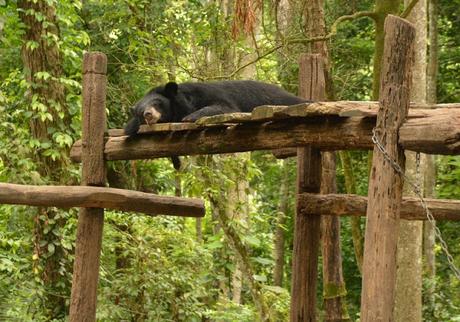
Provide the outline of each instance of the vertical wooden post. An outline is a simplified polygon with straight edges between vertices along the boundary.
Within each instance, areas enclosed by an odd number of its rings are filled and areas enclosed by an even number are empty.
[[[294,322],[309,321],[316,321],[316,289],[318,273],[317,269],[318,263],[318,252],[320,236],[320,216],[313,214],[301,214],[297,205],[295,225],[292,267],[291,304],[290,320]],[[316,149],[309,146],[297,149],[297,193],[309,192],[314,193],[319,193],[321,181],[321,153]],[[300,56],[299,67],[300,96],[307,99],[316,99],[325,92],[324,61],[320,55],[308,54]]]
[[[363,283],[361,305],[361,321],[365,322],[386,321],[393,321],[393,314],[395,291],[396,269],[396,257],[401,199],[403,182],[402,177],[384,157],[382,153],[375,146],[368,193],[367,221],[365,239],[363,270]],[[398,144],[398,131],[408,112],[411,80],[411,66],[413,61],[414,49],[415,28],[408,22],[403,19],[389,15],[385,22],[385,40],[380,89],[380,108],[378,113],[376,129],[380,141],[391,159],[404,169],[404,151]]]
[[[103,153],[104,149],[104,134],[106,126],[105,100],[106,96],[106,79],[107,57],[101,53],[85,53],[83,61],[83,73],[82,134],[82,185],[95,186],[104,186],[106,182],[106,171]],[[96,321],[96,304],[98,279],[104,215],[104,209],[96,208],[82,208],[79,213],[74,267],[69,319],[73,322],[80,321]]]

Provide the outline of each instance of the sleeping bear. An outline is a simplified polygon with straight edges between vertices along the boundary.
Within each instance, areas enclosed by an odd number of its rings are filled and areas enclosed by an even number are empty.
[[[134,136],[138,131],[141,124],[149,124],[171,122],[193,122],[202,117],[235,112],[251,112],[255,107],[263,105],[294,105],[307,101],[291,94],[277,86],[255,81],[221,81],[219,82],[193,82],[178,84],[171,82],[153,89],[146,94],[132,109],[132,117],[125,127],[125,133],[130,136]]]
[[[300,98],[289,93],[277,86],[255,81],[222,81],[218,82],[191,82],[179,84],[170,82],[163,86],[156,87],[147,93],[132,109],[132,117],[125,126],[125,133],[132,137],[136,135],[141,124],[148,124],[172,122],[193,122],[202,117],[235,112],[251,112],[255,107],[263,105],[293,105],[309,101]],[[171,157],[175,169],[180,169],[180,161],[178,157]]]

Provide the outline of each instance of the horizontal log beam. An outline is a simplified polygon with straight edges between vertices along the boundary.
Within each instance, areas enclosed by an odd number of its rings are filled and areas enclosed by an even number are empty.
[[[369,149],[372,145],[370,134],[376,120],[357,119],[357,118],[322,117],[297,120],[290,119],[260,124],[245,123],[232,126],[213,127],[200,130],[195,130],[176,132],[156,132],[138,135],[135,139],[130,139],[125,136],[108,138],[104,151],[106,160],[120,160],[147,159],[177,155],[186,155],[209,154],[241,152],[257,150],[268,150],[280,147],[293,147],[313,144],[323,149],[344,149],[348,146],[354,149]],[[71,157],[73,161],[81,162],[81,141],[77,141],[71,149]]]
[[[302,213],[309,214],[313,213],[323,215],[352,216],[365,216],[367,208],[367,197],[355,195],[337,194],[329,194],[325,195],[304,193],[298,195],[298,205]],[[432,199],[425,199],[428,207],[436,220],[445,220],[460,221],[460,200]],[[410,220],[427,220],[426,214],[418,198],[404,197],[402,202],[400,215],[401,219]]]
[[[146,159],[179,155],[189,155],[227,153],[263,150],[310,145],[322,150],[346,150],[369,149],[373,147],[371,136],[372,129],[375,125],[375,117],[368,111],[368,117],[343,117],[336,115],[311,116],[305,117],[275,118],[271,121],[260,123],[244,123],[231,125],[225,124],[180,131],[160,131],[140,134],[135,139],[130,139],[125,136],[115,137],[108,137],[104,151],[106,160],[121,160]],[[430,154],[440,154],[455,155],[460,154],[460,108],[441,108],[432,110],[418,109],[410,112],[408,120],[404,123],[400,130],[400,143],[403,149]],[[79,162],[81,158],[81,141],[77,141],[71,149],[71,156],[72,160]],[[359,114],[348,109],[346,113]],[[300,113],[297,107],[294,113]],[[327,104],[321,101],[322,106]]]
[[[160,196],[149,193],[120,189],[88,186],[40,186],[0,183],[0,204],[18,204],[22,205],[67,208],[74,207],[97,208],[106,208],[116,210],[131,212],[138,212],[150,215],[167,215],[189,217],[203,217],[205,213],[204,203],[202,200],[194,198],[183,198],[168,196]]]

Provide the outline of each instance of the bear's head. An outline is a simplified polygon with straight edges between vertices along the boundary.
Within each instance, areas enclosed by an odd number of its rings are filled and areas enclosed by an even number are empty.
[[[178,96],[178,84],[171,82],[163,86],[158,87],[151,90],[139,101],[131,109],[132,117],[125,126],[125,133],[130,136],[135,135],[138,131],[141,124],[152,124],[160,122],[170,122],[175,121],[175,113],[176,115],[175,107]]]

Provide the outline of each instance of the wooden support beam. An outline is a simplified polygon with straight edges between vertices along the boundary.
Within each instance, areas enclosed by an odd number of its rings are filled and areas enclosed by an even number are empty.
[[[384,321],[393,321],[393,313],[395,294],[396,270],[396,256],[403,181],[402,177],[386,159],[376,146],[373,155],[368,194],[367,220],[365,238],[363,272],[363,283],[361,301],[361,321],[365,322]],[[380,107],[377,118],[376,130],[380,141],[387,153],[388,158],[404,170],[404,150],[398,143],[398,131],[407,116],[409,104],[411,77],[411,69],[413,61],[414,50],[415,28],[408,22],[395,16],[389,15],[385,21],[385,37],[380,86]]]
[[[297,203],[297,207],[303,215],[312,213],[322,215],[345,216],[366,216],[368,198],[364,196],[345,194],[329,194],[323,195],[305,193],[298,195]],[[436,220],[443,220],[460,221],[460,200],[436,199],[425,199],[429,209]],[[427,220],[425,211],[418,198],[408,197],[403,197],[401,205],[400,218],[407,220]]]
[[[168,196],[160,196],[148,193],[114,188],[83,186],[36,186],[0,183],[0,204],[19,204],[24,205],[66,208],[75,207],[98,208],[106,208],[116,210],[132,212],[139,212],[151,215],[166,215],[190,217],[203,217],[205,213],[204,203],[201,199],[187,198],[183,198]]]
[[[322,115],[302,118],[298,117],[275,119],[269,122],[259,123],[249,122],[231,125],[225,124],[215,124],[208,127],[200,127],[195,124],[171,125],[171,131],[163,131],[163,128],[153,132],[147,128],[142,128],[141,133],[145,133],[134,139],[129,139],[125,136],[119,136],[109,137],[106,142],[104,154],[106,160],[148,159],[176,155],[187,155],[208,154],[242,152],[256,150],[269,150],[281,147],[295,147],[310,145],[322,150],[372,149],[371,131],[375,124],[375,117],[344,117],[337,115]],[[445,154],[456,155],[460,154],[460,108],[441,108],[433,110],[415,110],[400,129],[399,142],[404,149],[429,154]],[[81,141],[77,141],[71,149],[71,157],[73,161],[81,162]],[[345,114],[360,113],[360,109],[349,109]],[[121,135],[121,130],[112,130],[113,135]],[[320,102],[323,106],[339,102]]]
[[[107,58],[103,53],[92,52],[94,53],[85,53],[83,60],[82,115],[82,185],[93,186],[104,186],[106,182],[106,172],[104,158],[104,134],[106,127],[106,115],[105,111]],[[96,311],[97,289],[104,216],[104,208],[81,208],[79,214],[77,232],[69,318],[70,322],[88,322],[96,320]]]
[[[292,263],[291,292],[290,322],[316,321],[316,300],[318,272],[318,258],[320,235],[320,217],[315,214],[300,215],[300,209],[296,208]],[[307,192],[312,193],[319,193],[321,182],[321,155],[319,150],[308,146],[297,149],[297,193]],[[300,56],[299,67],[299,74],[300,96],[312,100],[319,97],[324,91],[325,86],[324,73],[324,59],[319,55],[308,54]]]

